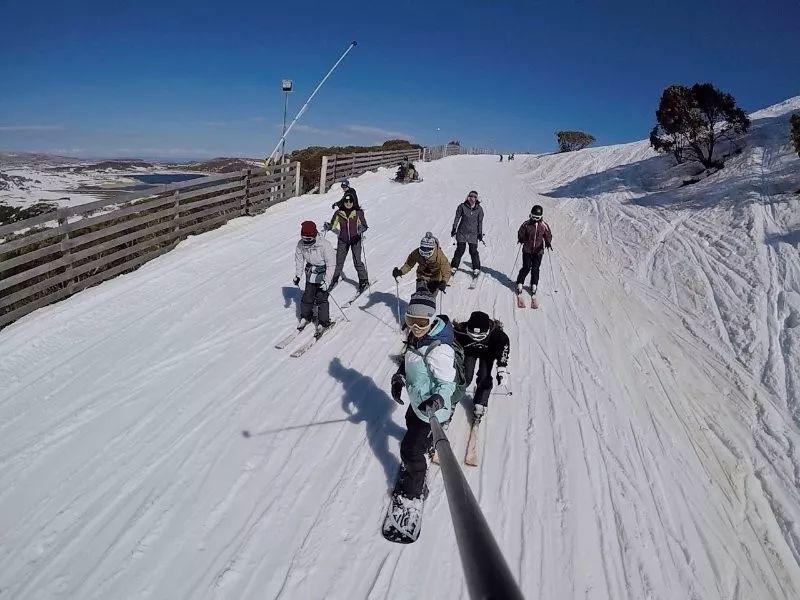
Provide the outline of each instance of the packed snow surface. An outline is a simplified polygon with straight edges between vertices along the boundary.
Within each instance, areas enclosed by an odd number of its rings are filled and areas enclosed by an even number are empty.
[[[442,300],[442,311],[460,320],[479,308],[503,321],[512,343],[511,396],[492,396],[480,444],[481,466],[463,469],[526,598],[781,599],[800,597],[800,477],[798,393],[800,162],[788,146],[788,117],[800,98],[760,115],[722,171],[680,188],[691,174],[639,143],[498,163],[495,157],[453,157],[419,166],[425,182],[405,186],[389,183],[386,169],[353,180],[371,224],[365,243],[373,289],[347,311],[350,318],[299,360],[272,346],[293,327],[300,291],[292,285],[294,248],[302,219],[327,220],[339,191],[298,198],[185,242],[142,268],[31,314],[0,332],[0,598],[467,598],[440,471],[434,466],[420,540],[409,547],[386,543],[379,531],[398,463],[404,411],[388,395],[397,330],[395,285],[389,273],[430,229],[449,255],[452,213],[470,189],[479,190],[485,211],[484,274],[473,291],[461,273]],[[542,264],[538,310],[517,309],[510,289],[517,228],[537,202],[554,230],[554,250]],[[458,456],[463,456],[467,434],[465,407],[459,407],[448,433]],[[352,295],[353,268],[333,294],[340,303]],[[414,283],[408,275],[399,286],[403,306]]]

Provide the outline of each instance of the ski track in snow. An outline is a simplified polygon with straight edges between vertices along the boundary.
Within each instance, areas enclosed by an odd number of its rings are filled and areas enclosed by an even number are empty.
[[[303,219],[326,220],[338,191],[291,200],[256,218],[236,219],[220,229],[190,239],[142,268],[27,316],[0,334],[0,597],[23,598],[468,598],[438,466],[432,468],[421,538],[410,547],[389,544],[379,530],[398,462],[405,412],[387,394],[394,365],[387,356],[397,340],[396,297],[390,272],[430,229],[452,256],[449,233],[454,209],[469,189],[479,189],[486,213],[483,275],[473,291],[462,273],[441,299],[443,312],[460,320],[479,307],[503,321],[512,341],[511,396],[493,395],[479,442],[480,466],[464,470],[526,598],[703,599],[791,598],[800,596],[800,489],[798,359],[800,268],[797,253],[799,166],[782,134],[787,106],[755,121],[744,150],[711,178],[679,189],[657,177],[670,163],[640,143],[497,163],[493,157],[456,157],[422,165],[424,183],[395,187],[382,171],[353,179],[370,219],[365,248],[375,286],[346,311],[349,319],[298,360],[288,357],[303,335],[282,351],[272,346],[291,329],[300,292],[291,285],[296,228]],[[554,230],[554,251],[542,262],[538,310],[516,308],[512,286],[516,229],[537,202]],[[448,432],[456,456],[463,459],[469,422],[461,405]],[[345,280],[334,293],[340,303],[352,295]],[[414,284],[410,274],[400,282],[405,303]]]

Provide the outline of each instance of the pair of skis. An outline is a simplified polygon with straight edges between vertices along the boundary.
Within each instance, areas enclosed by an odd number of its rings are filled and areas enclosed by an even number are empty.
[[[526,308],[526,303],[522,293],[516,293],[515,291],[516,296],[517,308]],[[539,305],[538,301],[535,294],[530,294],[530,309],[538,309]]]
[[[475,419],[470,427],[465,455],[464,459],[464,463],[469,466],[478,466],[478,452],[477,447],[479,428],[481,420]],[[438,453],[434,450],[432,450],[431,457],[431,462],[435,464],[439,464]]]
[[[294,350],[289,356],[296,358],[300,357],[313,347],[318,341],[336,325],[337,321],[331,321],[331,324],[326,328],[315,333],[313,337]],[[310,323],[305,323],[302,327],[298,327],[296,330],[285,337],[275,344],[275,349],[284,349],[296,339]]]

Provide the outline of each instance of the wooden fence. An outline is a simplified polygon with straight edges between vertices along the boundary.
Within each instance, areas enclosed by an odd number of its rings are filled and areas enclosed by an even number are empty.
[[[324,193],[338,180],[359,175],[382,166],[389,166],[398,165],[404,157],[412,161],[420,160],[422,151],[418,149],[405,149],[388,151],[359,153],[323,156],[320,174],[319,192]]]
[[[497,150],[479,147],[466,147],[455,144],[449,144],[431,147],[427,147],[423,149],[423,160],[426,162],[443,158],[449,156],[466,154],[471,155],[500,154]]]
[[[175,247],[178,242],[190,235],[216,228],[235,217],[259,214],[269,207],[299,193],[300,173],[299,163],[211,176],[163,186],[119,200],[107,200],[66,208],[0,227],[0,328],[31,312],[124,272],[130,271]]]

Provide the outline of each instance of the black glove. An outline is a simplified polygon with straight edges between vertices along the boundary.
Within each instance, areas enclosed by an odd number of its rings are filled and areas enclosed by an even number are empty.
[[[456,231],[454,230],[452,231],[451,232],[451,237],[455,237],[456,235]]]
[[[545,247],[550,250],[552,250],[552,246],[550,242],[546,240],[545,241]]]
[[[419,410],[424,414],[429,415],[444,407],[444,401],[442,397],[438,394],[433,394],[424,401],[419,405]]]
[[[446,293],[447,282],[442,281],[430,281],[428,284],[428,289],[431,294],[436,293],[436,291],[441,291],[442,293]]]
[[[293,280],[293,284],[297,286],[299,285],[300,278],[299,276],[295,276]]]
[[[478,234],[477,239],[482,242],[483,240],[483,234]]]
[[[323,225],[323,229],[326,231],[330,231],[332,228],[331,223],[327,222],[326,221]]]
[[[361,239],[361,235],[355,235],[350,238],[350,245],[358,243]]]
[[[393,399],[399,404],[403,405],[404,403],[401,397],[402,390],[405,386],[405,379],[403,375],[398,372],[393,375],[391,381],[391,394]]]
[[[395,267],[392,272],[392,274],[393,278],[397,278],[402,276],[402,272],[400,268]]]

